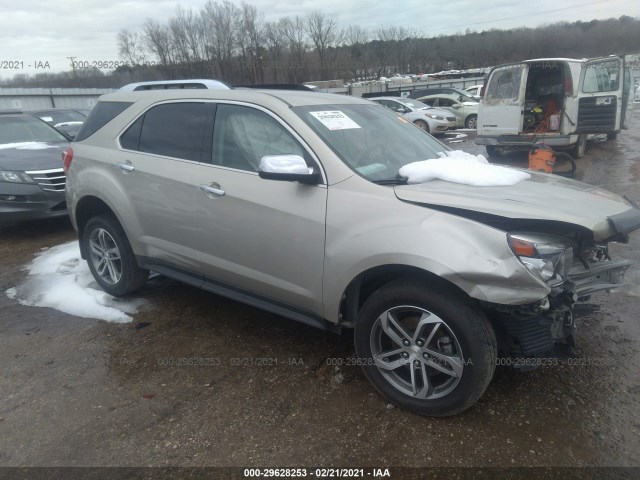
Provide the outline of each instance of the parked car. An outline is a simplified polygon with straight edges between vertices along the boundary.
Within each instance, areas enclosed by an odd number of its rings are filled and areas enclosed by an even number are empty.
[[[418,99],[428,96],[433,95],[439,95],[443,94],[448,95],[459,95],[462,102],[477,102],[478,98],[475,97],[467,91],[452,87],[431,87],[427,88],[422,88],[411,91],[408,96],[409,98]]]
[[[54,108],[50,109],[32,110],[28,112],[46,122],[70,137],[74,138],[85,120],[90,110],[86,109],[75,109]]]
[[[613,139],[622,129],[629,129],[632,111],[632,84],[629,63],[634,64],[640,59],[638,54],[587,59],[552,58],[528,60],[522,62],[494,67],[487,77],[485,95],[479,110],[479,120],[476,144],[485,145],[490,157],[507,148],[528,150],[534,142],[539,141],[558,149],[562,148],[570,150],[572,155],[577,158],[584,156],[587,146],[587,136],[593,134],[604,134]]]
[[[477,128],[477,122],[479,103],[474,101],[466,101],[466,97],[455,94],[438,94],[419,98],[420,101],[428,105],[451,112],[456,116],[457,126],[472,129]]]
[[[529,178],[511,186],[474,186],[442,180],[411,180],[399,172],[410,163],[431,158],[453,162],[453,151],[397,114],[359,98],[313,92],[235,89],[186,91],[118,92],[102,96],[64,157],[70,215],[80,239],[80,249],[98,285],[112,296],[128,295],[143,286],[151,270],[204,289],[319,328],[337,332],[353,328],[357,361],[375,388],[388,401],[417,413],[439,416],[452,415],[471,407],[489,386],[499,354],[506,364],[534,367],[561,349],[570,355],[574,339],[573,305],[593,292],[618,286],[630,262],[614,259],[606,246],[612,241],[626,241],[630,232],[640,227],[640,211],[630,201],[602,189],[552,175],[486,165],[510,176]]]
[[[449,112],[437,109],[423,103],[417,100],[397,97],[374,97],[368,99],[386,107],[397,113],[401,114],[416,125],[424,130],[433,134],[446,132],[448,130],[457,128],[456,118]]]
[[[1,110],[0,115],[0,225],[50,217],[67,216],[65,196],[65,176],[62,166],[61,152],[67,147],[70,139],[42,120],[18,110]]]
[[[474,98],[478,101],[481,97],[481,93],[483,85],[484,84],[478,84],[480,85],[476,85],[468,87],[464,90]]]

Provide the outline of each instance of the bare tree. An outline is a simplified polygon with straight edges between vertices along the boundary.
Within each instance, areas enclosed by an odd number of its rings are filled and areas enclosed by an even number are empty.
[[[272,80],[274,84],[284,80],[284,65],[287,41],[286,30],[286,19],[282,18],[277,22],[266,22],[264,29],[265,42],[272,72]]]
[[[231,80],[233,75],[233,58],[236,51],[236,37],[235,33],[236,21],[240,16],[240,10],[234,4],[227,0],[221,3],[213,2],[212,0],[208,0],[201,13],[205,23],[205,33],[207,54],[211,62],[215,61],[218,70],[222,79],[227,80]]]
[[[141,35],[136,32],[130,32],[127,30],[121,30],[117,35],[118,50],[120,57],[129,63],[133,66],[141,65],[145,63],[146,59],[146,51],[142,35]]]
[[[329,60],[328,55],[329,51],[332,47],[336,47],[340,40],[340,32],[337,27],[337,23],[335,17],[329,17],[320,11],[316,11],[309,14],[306,18],[306,29],[310,39],[314,45],[319,57],[320,63],[321,76],[325,79],[327,77]]]
[[[307,39],[304,20],[298,16],[292,18],[287,17],[282,20],[282,25],[289,43],[290,63],[288,80],[295,83],[299,83],[305,80],[306,68]]]
[[[165,71],[173,73],[173,60],[171,36],[169,29],[153,19],[148,18],[144,25],[144,36],[146,44],[150,51],[156,55],[160,63],[165,69]]]

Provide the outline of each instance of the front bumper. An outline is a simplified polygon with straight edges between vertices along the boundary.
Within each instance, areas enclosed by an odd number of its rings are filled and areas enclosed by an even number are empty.
[[[24,184],[0,182],[0,225],[5,225],[25,221],[64,216],[68,215],[64,190],[60,191],[44,191],[38,184]]]

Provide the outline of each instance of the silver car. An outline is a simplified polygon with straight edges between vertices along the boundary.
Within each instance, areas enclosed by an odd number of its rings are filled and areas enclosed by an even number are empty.
[[[410,185],[398,170],[409,162],[437,157],[448,148],[389,110],[362,99],[339,95],[279,90],[207,90],[202,89],[113,93],[102,97],[64,157],[69,213],[80,238],[81,251],[98,283],[107,293],[123,297],[144,285],[150,270],[313,326],[336,332],[353,328],[357,360],[370,382],[387,401],[420,414],[439,416],[453,415],[472,406],[486,390],[498,362],[529,368],[542,364],[542,359],[570,353],[574,343],[573,305],[596,291],[618,286],[629,263],[611,258],[606,244],[626,241],[630,232],[640,227],[640,211],[626,199],[602,189],[547,174],[531,173],[531,178],[509,187],[477,187],[438,180]]]
[[[462,128],[473,129],[477,129],[477,123],[479,104],[478,102],[467,101],[465,97],[455,94],[436,94],[418,98],[420,101],[426,104],[449,112],[456,117],[458,127]]]
[[[417,126],[426,131],[433,134],[441,133],[458,128],[457,127],[456,117],[449,112],[435,108],[413,99],[397,97],[374,97],[368,99],[386,107],[402,115]]]

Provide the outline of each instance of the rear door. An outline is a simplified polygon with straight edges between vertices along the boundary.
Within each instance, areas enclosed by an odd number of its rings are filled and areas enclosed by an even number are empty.
[[[578,92],[578,111],[576,132],[581,133],[605,133],[620,130],[622,120],[623,90],[623,59],[615,56],[610,56],[587,61],[583,63]]]
[[[640,54],[634,54],[632,55],[625,55],[624,60],[623,93],[622,98],[623,103],[622,110],[622,123],[621,127],[624,129],[630,129],[634,98],[635,89],[632,72],[636,72],[640,71]]]
[[[478,119],[478,135],[488,136],[513,135],[519,134],[522,130],[524,107],[525,90],[528,66],[525,62],[497,67],[491,71],[487,82],[485,94],[479,106]]]

